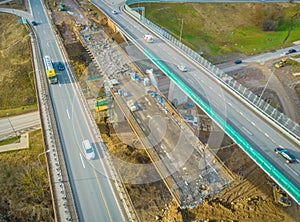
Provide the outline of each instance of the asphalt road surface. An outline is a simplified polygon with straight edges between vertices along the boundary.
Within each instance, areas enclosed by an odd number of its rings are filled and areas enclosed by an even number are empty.
[[[86,117],[88,112],[82,108],[82,102],[78,96],[74,82],[68,70],[68,64],[65,64],[66,70],[57,72],[59,84],[53,85],[49,85],[56,119],[58,124],[58,128],[61,142],[64,150],[65,159],[68,170],[74,197],[80,221],[125,221],[116,197],[112,189],[109,179],[105,176],[106,172],[99,152],[100,144],[96,141],[90,128],[91,126],[90,120]],[[37,33],[41,51],[43,56],[47,55],[51,57],[55,68],[58,61],[65,62],[60,51],[60,47],[57,43],[52,29],[51,29],[49,20],[46,16],[46,12],[39,0],[30,0],[34,19],[39,24],[33,27]],[[96,152],[96,158],[93,160],[88,160],[85,155],[82,144],[83,139],[89,139]]]
[[[8,138],[8,136],[14,136],[16,132],[18,134],[17,135],[31,128],[39,127],[40,125],[40,120],[38,112],[32,112],[27,114],[10,117],[5,117],[0,119],[0,140],[2,140],[6,138]]]

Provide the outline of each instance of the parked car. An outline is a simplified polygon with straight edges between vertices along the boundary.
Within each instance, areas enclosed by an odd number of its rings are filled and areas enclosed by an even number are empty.
[[[236,59],[234,63],[237,64],[241,64],[242,62],[242,60],[238,59],[237,61]]]
[[[181,65],[177,65],[177,67],[180,71],[185,72],[189,71],[188,70],[185,66]]]
[[[289,49],[288,52],[290,53],[294,53],[298,51],[295,49]]]
[[[35,25],[36,27],[37,23],[36,21],[32,21],[31,23],[34,27]]]
[[[285,54],[286,55],[297,52],[297,50],[292,48],[293,49],[289,49]]]
[[[65,68],[63,63],[62,62],[58,62],[57,66],[59,71],[63,71]]]
[[[296,161],[296,160],[295,156],[290,153],[291,152],[283,148],[275,148],[274,150],[276,154],[280,155],[281,156],[285,159],[287,163],[292,163]]]

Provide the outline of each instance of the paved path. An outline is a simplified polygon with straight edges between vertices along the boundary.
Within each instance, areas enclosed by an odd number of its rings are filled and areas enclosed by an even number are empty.
[[[13,143],[5,145],[0,146],[0,153],[5,152],[16,150],[26,149],[29,148],[29,133],[25,133],[27,134],[22,134],[20,140],[20,142],[18,143]]]

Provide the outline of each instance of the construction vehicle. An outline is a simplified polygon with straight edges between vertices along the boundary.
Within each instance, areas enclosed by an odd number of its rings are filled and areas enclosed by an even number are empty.
[[[279,62],[275,63],[274,67],[275,65],[275,68],[278,68],[283,67],[286,63],[287,62],[287,58],[285,57],[286,58],[282,58]]]
[[[282,190],[282,188],[280,188],[277,184],[272,181],[268,181],[268,184],[272,186],[273,187],[273,191],[274,199],[275,203],[277,203],[283,206],[283,207],[287,207],[291,206],[291,202],[290,198],[285,191]]]
[[[66,11],[65,6],[62,2],[61,0],[59,5],[60,7],[60,11]]]
[[[54,70],[52,62],[50,57],[49,56],[45,56],[44,59],[45,68],[47,76],[47,78],[49,82],[49,83],[53,84],[57,84],[58,82],[57,76],[55,70]]]
[[[132,100],[128,100],[130,101],[127,101],[127,104],[131,112],[133,112],[137,110],[137,104],[136,106]]]

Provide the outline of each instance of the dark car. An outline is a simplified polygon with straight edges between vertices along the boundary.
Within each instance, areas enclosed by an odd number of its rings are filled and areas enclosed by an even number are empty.
[[[237,64],[241,64],[242,62],[242,60],[238,59],[237,61],[236,59],[234,63]]]
[[[31,23],[34,27],[35,25],[36,27],[37,23],[36,21],[32,21]]]
[[[280,155],[285,159],[287,163],[292,163],[296,161],[296,160],[295,156],[290,153],[291,152],[283,148],[275,148],[275,153]]]
[[[58,62],[58,65],[57,66],[59,71],[63,71],[65,68],[62,62]]]
[[[293,53],[297,52],[296,49],[289,49],[288,51],[289,53]]]

